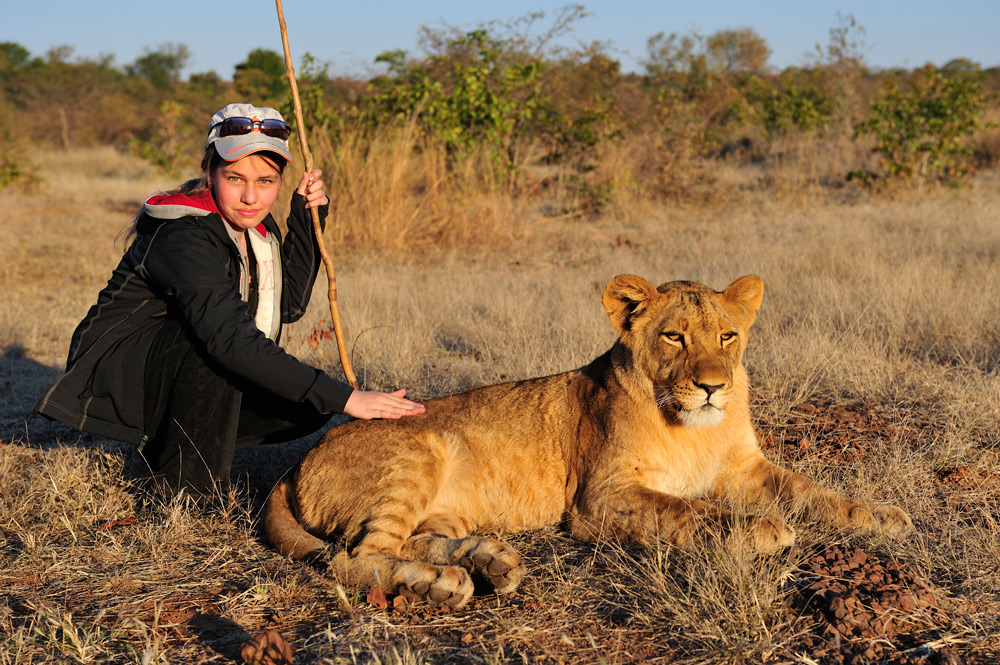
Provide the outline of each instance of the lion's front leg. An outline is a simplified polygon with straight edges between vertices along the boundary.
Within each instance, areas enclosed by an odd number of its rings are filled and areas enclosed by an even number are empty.
[[[771,552],[794,543],[794,532],[779,516],[769,515],[752,521],[743,532],[734,533],[734,521],[730,512],[708,502],[697,499],[684,499],[636,485],[617,489],[600,496],[583,497],[572,509],[569,518],[569,527],[575,538],[589,542],[612,538],[647,544],[667,542],[687,549],[714,533],[713,525],[720,527],[730,537],[735,537],[758,552]]]
[[[902,537],[912,532],[914,528],[910,516],[897,506],[873,504],[853,499],[823,487],[808,477],[791,471],[773,463],[758,453],[738,464],[735,464],[720,476],[716,493],[734,502],[768,503],[777,501],[793,509],[804,508],[806,512],[846,528],[862,531],[879,531],[895,537]]]

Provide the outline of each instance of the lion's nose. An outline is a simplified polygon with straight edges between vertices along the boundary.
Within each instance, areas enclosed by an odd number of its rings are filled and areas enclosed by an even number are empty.
[[[707,384],[699,383],[695,382],[695,385],[706,392],[706,399],[710,399],[713,393],[717,391],[722,388],[725,384]]]

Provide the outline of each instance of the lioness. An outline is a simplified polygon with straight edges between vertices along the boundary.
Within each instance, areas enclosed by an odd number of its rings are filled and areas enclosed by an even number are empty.
[[[581,369],[542,378],[494,385],[427,402],[426,415],[399,420],[355,421],[332,429],[273,490],[265,508],[264,537],[282,554],[300,558],[316,554],[328,545],[322,538],[343,539],[330,564],[333,573],[349,584],[376,585],[388,592],[460,608],[472,594],[476,576],[502,594],[517,588],[525,568],[517,552],[497,539],[468,535],[483,527],[519,530],[564,523],[576,538],[587,541],[610,537],[645,543],[663,541],[684,547],[705,534],[707,521],[715,521],[727,535],[763,553],[792,544],[795,532],[776,514],[755,518],[740,530],[727,507],[778,502],[805,505],[812,513],[846,527],[881,530],[899,536],[913,529],[909,516],[897,507],[877,506],[849,499],[768,461],[758,447],[749,412],[747,375],[741,360],[764,291],[757,276],[742,276],[721,292],[685,280],[655,286],[635,275],[621,275],[607,283],[602,302],[620,338],[608,351]]]

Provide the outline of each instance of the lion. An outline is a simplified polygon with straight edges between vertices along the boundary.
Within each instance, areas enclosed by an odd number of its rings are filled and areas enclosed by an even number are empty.
[[[457,608],[468,602],[477,581],[498,593],[512,592],[526,572],[519,553],[498,539],[473,534],[488,529],[512,532],[563,524],[576,539],[588,542],[610,539],[643,544],[664,543],[691,548],[698,540],[721,538],[764,554],[792,545],[796,532],[776,513],[737,519],[734,511],[749,506],[796,506],[842,527],[904,536],[914,529],[910,518],[901,508],[852,500],[767,460],[758,445],[749,410],[748,377],[741,360],[764,292],[760,277],[742,276],[721,292],[691,281],[673,281],[656,287],[637,275],[620,275],[608,282],[602,303],[619,338],[607,352],[580,369],[545,377],[498,384],[427,402],[425,415],[397,420],[353,421],[330,430],[274,488],[264,508],[264,539],[281,554],[298,559],[326,559],[333,575],[351,585],[380,587],[384,592]]]

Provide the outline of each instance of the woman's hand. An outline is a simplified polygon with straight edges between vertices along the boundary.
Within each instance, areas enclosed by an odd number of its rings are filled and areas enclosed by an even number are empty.
[[[364,391],[356,390],[352,392],[344,408],[345,413],[358,419],[388,418],[397,419],[403,416],[415,415],[425,412],[425,406],[404,398],[407,390],[401,389],[391,393],[385,393],[374,391]]]
[[[325,194],[323,182],[320,178],[322,174],[321,169],[314,169],[312,173],[304,172],[296,191],[305,198],[305,205],[306,209],[329,204],[329,200]]]

